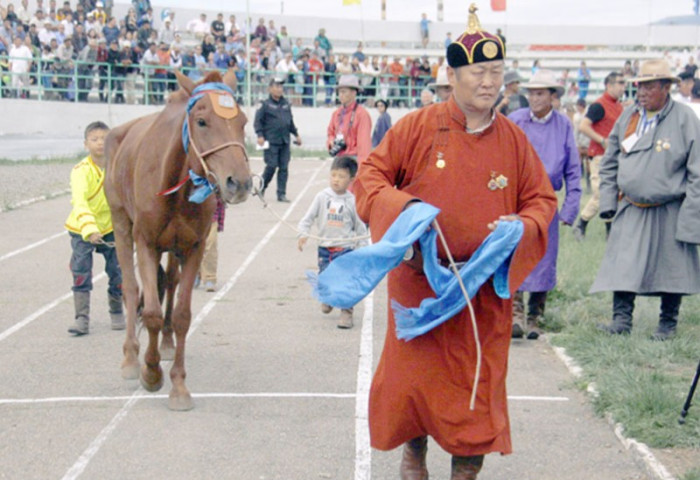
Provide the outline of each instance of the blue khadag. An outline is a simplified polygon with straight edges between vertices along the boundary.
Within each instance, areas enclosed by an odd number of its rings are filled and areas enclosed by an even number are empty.
[[[395,315],[398,338],[408,340],[427,332],[456,315],[467,305],[456,276],[448,269],[440,264],[437,255],[437,230],[428,228],[439,212],[437,208],[426,203],[418,203],[400,214],[378,243],[354,251],[336,259],[319,275],[313,272],[307,272],[315,298],[324,303],[340,308],[351,308],[371,292],[387,273],[400,264],[406,249],[416,241],[420,242],[423,259],[423,269],[428,281],[436,296],[424,299],[418,307],[407,308],[392,300],[392,305]],[[509,222],[500,222],[495,231],[490,234],[459,272],[471,299],[488,279],[493,276],[494,289],[500,298],[509,298],[508,275],[511,257],[523,234],[524,226],[520,220]]]

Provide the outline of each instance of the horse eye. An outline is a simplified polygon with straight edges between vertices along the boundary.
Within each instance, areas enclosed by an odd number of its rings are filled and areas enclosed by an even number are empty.
[[[201,127],[205,127],[207,125],[205,120],[203,119],[198,119],[197,121],[197,125]]]

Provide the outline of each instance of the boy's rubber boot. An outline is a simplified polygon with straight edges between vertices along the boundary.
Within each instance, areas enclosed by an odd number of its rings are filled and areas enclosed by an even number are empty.
[[[586,229],[588,222],[579,217],[578,222],[574,225],[573,230],[574,237],[578,241],[583,241],[585,237]]]
[[[126,326],[124,317],[123,313],[123,309],[122,298],[109,295],[109,309],[111,325],[111,330],[124,330]]]
[[[69,333],[75,336],[81,336],[89,333],[90,294],[90,291],[80,291],[78,292],[73,292],[74,305],[75,309],[75,318],[74,325],[68,329]]]
[[[611,335],[630,334],[632,329],[635,294],[630,292],[617,291],[613,293],[613,319],[611,324],[607,325],[601,324],[597,325],[598,329]]]

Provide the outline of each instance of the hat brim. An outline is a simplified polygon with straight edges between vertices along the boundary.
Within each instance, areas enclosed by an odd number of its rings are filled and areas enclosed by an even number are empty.
[[[657,76],[643,76],[627,79],[627,82],[634,83],[642,83],[659,80],[668,80],[674,83],[680,83],[680,78],[670,75],[659,75]]]
[[[555,85],[539,83],[533,83],[529,82],[524,84],[521,84],[521,88],[529,90],[540,89],[551,89],[555,90],[560,97],[565,94],[565,88],[559,84]]]
[[[362,89],[362,88],[358,86],[352,85],[345,85],[341,84],[337,86],[336,89],[345,88],[355,89],[358,93],[363,90]]]

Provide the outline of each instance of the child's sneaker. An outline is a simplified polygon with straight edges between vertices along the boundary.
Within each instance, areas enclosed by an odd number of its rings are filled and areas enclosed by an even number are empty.
[[[348,309],[342,309],[341,312],[337,327],[343,329],[349,329],[353,327],[353,309],[352,308]]]
[[[205,288],[207,292],[214,292],[216,291],[216,287],[214,282],[210,281],[206,281],[208,282],[205,282]]]
[[[334,308],[330,305],[322,303],[321,305],[321,309],[322,313],[326,314],[330,313],[333,309]]]

